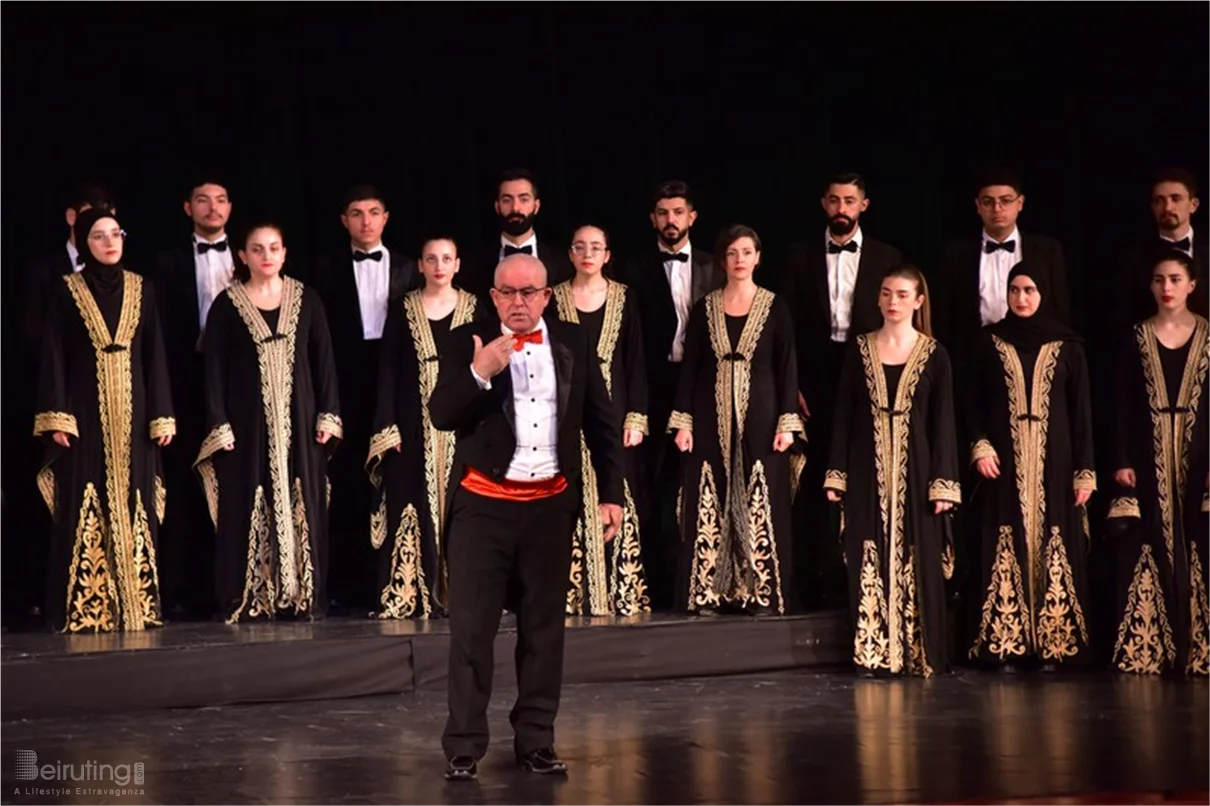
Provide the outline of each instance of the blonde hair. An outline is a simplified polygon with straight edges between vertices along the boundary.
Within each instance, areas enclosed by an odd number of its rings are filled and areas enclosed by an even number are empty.
[[[915,283],[918,295],[924,297],[920,308],[913,313],[913,327],[918,331],[932,338],[930,295],[924,273],[916,266],[909,264],[905,264],[893,268],[887,272],[884,279],[893,277],[905,279]]]

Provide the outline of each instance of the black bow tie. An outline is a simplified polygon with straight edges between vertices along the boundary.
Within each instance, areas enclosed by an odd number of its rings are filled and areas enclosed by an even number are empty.
[[[227,251],[229,245],[227,240],[223,240],[223,241],[212,243],[201,241],[197,242],[197,254],[204,254],[212,249],[218,251],[223,252]]]
[[[843,251],[854,253],[856,253],[858,248],[857,243],[853,239],[842,245],[841,245],[829,240],[827,248],[829,254],[837,254]]]
[[[1191,240],[1188,236],[1179,241],[1172,241],[1165,239],[1161,239],[1161,245],[1166,248],[1179,250],[1187,252],[1190,248],[1191,244]]]
[[[689,254],[682,252],[675,253],[665,252],[660,252],[664,262],[674,261],[684,263],[689,261]]]
[[[525,254],[533,256],[533,246],[527,245],[519,247],[511,245],[505,245],[503,252],[504,257],[508,257],[517,254]]]
[[[984,248],[985,254],[991,254],[999,250],[1003,250],[1010,253],[1015,251],[1016,243],[1014,239],[999,243],[990,240],[985,242]]]
[[[383,253],[380,249],[370,253],[368,253],[358,250],[353,251],[353,258],[354,262],[360,262],[368,259],[376,261],[380,261],[383,257]]]

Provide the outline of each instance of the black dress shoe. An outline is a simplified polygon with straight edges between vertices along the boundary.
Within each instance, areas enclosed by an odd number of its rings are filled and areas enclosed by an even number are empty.
[[[446,780],[475,780],[477,777],[477,762],[472,756],[458,756],[449,760],[445,774]]]
[[[567,765],[559,759],[552,748],[543,748],[520,756],[518,760],[520,764],[526,771],[538,774],[567,774]]]

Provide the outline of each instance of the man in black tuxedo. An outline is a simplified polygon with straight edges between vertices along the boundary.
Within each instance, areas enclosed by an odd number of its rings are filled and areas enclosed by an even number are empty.
[[[581,430],[590,450],[597,477],[606,541],[610,541],[621,524],[623,493],[621,424],[613,412],[593,347],[582,328],[542,315],[552,295],[543,263],[529,255],[513,255],[499,264],[490,295],[499,318],[459,327],[441,361],[438,383],[428,405],[434,427],[456,431],[457,443],[448,493],[444,555],[448,562],[451,642],[448,681],[449,714],[443,737],[448,779],[473,779],[489,742],[487,711],[491,695],[494,641],[512,576],[520,586],[517,614],[517,700],[511,714],[517,762],[534,773],[564,773],[566,769],[553,750],[554,728],[562,684],[566,593],[570,570],[571,540],[581,498]]]
[[[316,261],[313,284],[322,300],[330,326],[344,416],[343,423],[348,450],[336,452],[331,461],[331,595],[339,603],[367,613],[374,605],[376,558],[368,536],[373,489],[364,470],[374,412],[380,347],[389,308],[401,304],[407,292],[419,286],[420,276],[414,261],[398,249],[391,250],[382,241],[390,213],[382,193],[372,185],[356,185],[346,193],[339,218],[349,237],[349,243]]]
[[[954,240],[944,245],[937,281],[929,280],[934,299],[933,316],[938,338],[945,345],[956,365],[956,377],[961,378],[963,365],[982,328],[1003,319],[1007,312],[1007,278],[1013,267],[1024,260],[1048,274],[1054,296],[1053,305],[1058,316],[1066,325],[1071,323],[1068,278],[1063,247],[1057,239],[1021,230],[1018,226],[1018,217],[1023,209],[1025,198],[1019,178],[1008,169],[997,168],[979,179],[974,203],[984,228],[980,235]]]
[[[212,301],[232,282],[238,244],[231,244],[227,229],[233,207],[227,181],[217,176],[205,175],[194,178],[183,197],[183,212],[191,221],[191,234],[180,237],[178,246],[161,251],[156,262],[154,280],[170,372],[179,446],[164,452],[167,501],[161,552],[165,611],[171,616],[204,618],[214,612],[214,527],[204,493],[191,467],[206,433],[204,366],[200,343]]]
[[[726,280],[721,268],[716,266],[708,249],[694,246],[689,235],[698,215],[691,187],[681,180],[670,180],[660,183],[654,190],[649,218],[657,236],[655,244],[621,266],[619,280],[629,285],[638,304],[648,380],[650,437],[642,444],[643,471],[648,480],[647,489],[635,491],[653,606],[658,609],[672,607],[679,533],[676,527],[676,504],[679,481],[680,454],[666,429],[679,379],[687,323],[692,307],[708,293],[722,286]]]
[[[882,320],[878,302],[882,280],[889,270],[904,261],[900,251],[865,234],[859,220],[870,204],[865,180],[858,173],[842,172],[829,178],[820,201],[828,222],[822,242],[816,237],[793,244],[788,251],[781,292],[791,306],[794,315],[800,392],[799,404],[806,421],[810,455],[800,483],[806,494],[797,497],[795,519],[801,526],[794,532],[803,542],[794,552],[803,559],[796,572],[805,606],[821,605],[828,596],[843,597],[843,573],[835,574],[839,560],[836,540],[819,538],[833,535],[837,526],[821,490],[831,439],[835,398],[845,346],[859,335],[881,327]]]
[[[495,268],[501,260],[515,254],[526,254],[539,258],[547,268],[551,287],[572,278],[574,270],[567,256],[567,245],[539,239],[533,226],[541,208],[540,190],[533,173],[524,168],[514,167],[505,170],[499,179],[494,207],[500,227],[499,240],[480,249],[468,260],[463,261],[463,288],[483,298],[492,285]]]

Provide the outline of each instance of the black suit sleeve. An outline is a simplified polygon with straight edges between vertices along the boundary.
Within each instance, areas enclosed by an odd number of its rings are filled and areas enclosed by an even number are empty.
[[[454,431],[468,424],[475,415],[477,402],[488,392],[480,388],[470,370],[474,354],[473,331],[470,327],[460,328],[452,334],[446,354],[441,357],[438,382],[429,400],[430,418],[435,428],[444,431]]]
[[[601,503],[611,503],[622,507],[625,501],[623,490],[623,450],[620,428],[601,372],[591,370],[598,366],[595,354],[587,338],[580,338],[579,343],[579,354],[575,357],[580,366],[587,368],[582,425],[584,437],[590,451],[593,465],[598,480],[598,496]]]
[[[650,434],[650,425],[647,421],[648,405],[648,395],[645,354],[643,350],[641,325],[637,303],[632,291],[626,295],[623,316],[624,325],[622,334],[623,366],[626,378],[626,387],[627,399],[624,403],[625,419],[626,427],[634,427],[646,434]]]

